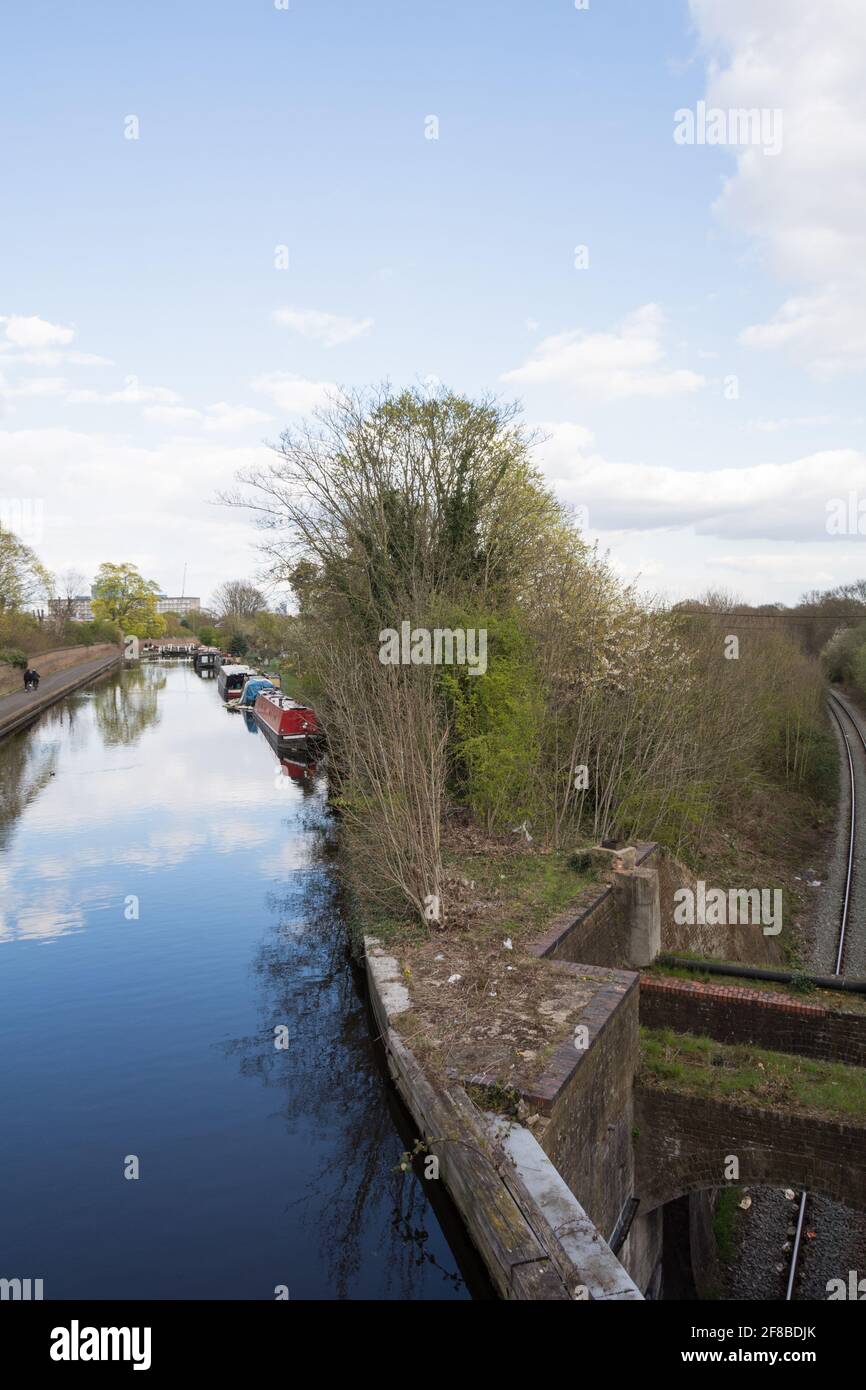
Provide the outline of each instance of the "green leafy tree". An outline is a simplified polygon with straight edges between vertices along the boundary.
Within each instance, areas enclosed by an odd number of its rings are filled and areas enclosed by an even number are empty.
[[[493,831],[506,828],[512,819],[533,814],[530,774],[540,751],[543,704],[530,644],[516,616],[461,612],[448,614],[447,626],[486,630],[491,663],[483,674],[471,674],[466,666],[442,667],[438,686],[445,697],[451,730],[450,749],[450,780],[454,793],[471,808],[473,815]]]
[[[157,610],[157,596],[160,591],[157,582],[145,580],[135,565],[103,563],[100,567],[93,589],[93,610],[95,618],[108,620],[117,624],[125,635],[132,635],[143,638],[161,636],[165,630],[165,622]]]
[[[11,531],[0,526],[0,614],[14,613],[29,603],[34,603],[47,598],[52,591],[51,577],[32,549]]]

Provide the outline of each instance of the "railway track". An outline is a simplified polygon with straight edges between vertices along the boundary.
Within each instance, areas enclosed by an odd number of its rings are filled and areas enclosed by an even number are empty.
[[[829,708],[840,730],[847,756],[850,791],[848,856],[834,972],[836,976],[841,976],[847,937],[853,873],[857,808],[856,797],[856,783],[851,741],[838,711],[842,711],[850,726],[856,734],[866,755],[866,738],[846,707],[831,692]]]
[[[855,837],[857,821],[857,805],[855,767],[849,728],[858,738],[866,758],[866,739],[859,725],[845,705],[833,692],[829,692],[828,708],[839,729],[846,753],[849,778],[849,828],[847,861],[833,975],[842,976],[847,941],[855,856]],[[804,1189],[800,1194],[797,1223],[793,1242],[785,1297],[786,1301],[794,1301],[796,1280],[802,1252],[802,1244],[809,1193]]]

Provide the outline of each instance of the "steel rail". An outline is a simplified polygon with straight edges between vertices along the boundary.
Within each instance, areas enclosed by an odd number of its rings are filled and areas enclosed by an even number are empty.
[[[836,695],[830,692],[830,703],[828,707],[839,728],[847,755],[850,789],[850,823],[847,867],[834,974],[841,977],[850,903],[853,872],[856,820],[856,789],[854,765],[849,736],[835,707],[841,709],[857,734],[866,754],[866,740],[859,725],[845,705]],[[802,1247],[802,1237],[808,1193],[805,1189],[801,1191],[798,1219],[792,1250],[785,1300],[793,1301],[795,1280]]]
[[[833,703],[829,706],[844,741],[848,762],[850,789],[850,821],[848,859],[839,935],[834,973],[841,976],[848,921],[853,873],[856,820],[856,797],[854,763],[849,739],[835,706],[842,710],[857,734],[866,754],[866,740],[861,729],[845,705],[831,692],[830,698]]]

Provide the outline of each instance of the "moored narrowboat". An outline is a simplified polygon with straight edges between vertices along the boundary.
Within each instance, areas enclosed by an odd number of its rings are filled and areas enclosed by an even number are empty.
[[[310,745],[318,739],[320,732],[318,722],[314,711],[279,691],[273,690],[262,690],[257,695],[254,707],[254,714],[261,730],[279,751]]]
[[[240,707],[253,709],[258,694],[264,690],[275,690],[276,686],[269,678],[259,673],[252,673],[247,678],[243,686],[238,702]]]
[[[220,668],[218,678],[218,690],[221,697],[226,701],[239,699],[247,678],[254,673],[247,665],[224,664]]]
[[[221,651],[216,647],[201,646],[193,655],[193,663],[195,671],[199,674],[206,672],[215,672],[221,663]]]

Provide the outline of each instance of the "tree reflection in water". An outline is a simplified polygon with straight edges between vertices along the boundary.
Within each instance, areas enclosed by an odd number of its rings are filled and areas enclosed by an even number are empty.
[[[133,744],[146,730],[160,722],[159,695],[166,684],[166,672],[153,665],[127,666],[122,679],[95,685],[92,697],[96,725],[103,740],[108,746]]]
[[[13,828],[26,808],[39,794],[55,773],[58,754],[58,744],[37,741],[26,731],[8,736],[3,743],[3,754],[0,760],[0,850],[7,847]]]
[[[318,1224],[336,1298],[347,1298],[362,1268],[362,1250],[384,1237],[388,1246],[379,1250],[391,1295],[411,1300],[417,1285],[412,1271],[424,1264],[440,1268],[443,1280],[464,1289],[462,1276],[441,1266],[427,1244],[432,1217],[421,1178],[413,1171],[401,1172],[395,1121],[404,1147],[411,1149],[415,1134],[412,1123],[389,1084],[370,1029],[363,978],[350,961],[337,881],[327,867],[328,829],[322,825],[315,865],[294,875],[294,883],[284,895],[267,894],[267,905],[275,920],[252,965],[261,982],[259,1005],[262,1026],[258,1036],[236,1040],[225,1049],[239,1057],[241,1072],[281,1091],[281,1112],[289,1132],[310,1128],[310,1117],[334,1139],[333,1155],[293,1203],[301,1221]],[[287,1050],[274,1048],[274,1027],[288,1022],[292,1035]],[[473,1270],[473,1280],[481,1289],[484,1278]],[[383,1205],[392,1215],[383,1221]]]
[[[122,679],[115,676],[95,684],[89,692],[75,692],[37,716],[38,737],[31,726],[4,739],[0,761],[0,848],[7,848],[12,829],[29,804],[36,798],[57,770],[58,757],[63,741],[73,745],[89,734],[89,719],[81,719],[82,712],[92,707],[96,725],[106,745],[133,744],[145,731],[159,722],[158,698],[166,682],[166,673],[154,667],[127,667]]]

